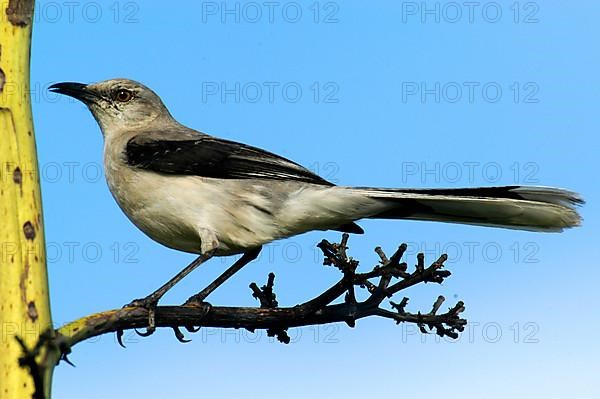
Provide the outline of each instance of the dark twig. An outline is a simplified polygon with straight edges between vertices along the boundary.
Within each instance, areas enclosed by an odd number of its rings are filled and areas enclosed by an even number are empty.
[[[268,278],[267,284],[262,287],[263,288],[258,288],[257,283],[251,283],[250,287],[253,292],[253,297],[259,300],[261,304],[261,308],[275,308],[279,305],[276,299],[276,296],[273,291],[274,281],[275,277],[274,273],[269,273]]]
[[[390,301],[391,306],[400,314],[405,314],[405,308],[408,303],[409,299],[410,298],[404,297],[400,303],[396,303],[392,301]]]
[[[30,374],[32,377],[34,385],[34,392],[32,396],[33,399],[45,399],[44,391],[43,372],[40,366],[36,360],[42,346],[42,337],[33,349],[29,349],[19,335],[16,338],[21,347],[23,354],[19,359],[19,365],[28,369]]]
[[[444,296],[441,296],[441,294],[433,305],[432,309],[429,314],[431,315],[435,315],[445,300]]]
[[[356,273],[359,263],[347,255],[348,236],[344,234],[339,244],[331,243],[323,239],[318,245],[324,256],[324,264],[336,267],[343,273],[342,279],[318,296],[304,303],[291,308],[279,308],[273,289],[275,275],[271,272],[266,284],[259,288],[256,283],[249,284],[253,294],[261,304],[261,308],[240,308],[212,307],[204,302],[195,304],[194,314],[202,313],[204,316],[191,320],[184,316],[185,324],[181,319],[176,325],[199,325],[203,326],[245,328],[251,331],[262,328],[268,330],[269,336],[276,336],[283,342],[288,342],[285,332],[290,327],[343,321],[352,327],[357,319],[372,316],[379,316],[393,319],[397,322],[409,322],[417,324],[424,333],[429,333],[425,327],[441,335],[457,336],[456,331],[462,331],[465,321],[458,316],[465,309],[461,302],[450,312],[440,315],[436,315],[443,302],[443,297],[438,297],[429,313],[410,313],[405,310],[409,300],[406,296],[400,303],[390,302],[394,312],[380,308],[383,300],[417,284],[430,282],[441,283],[452,273],[442,269],[448,256],[442,255],[426,269],[423,254],[418,254],[414,273],[408,273],[406,262],[399,262],[407,249],[406,243],[400,246],[389,259],[380,247],[375,250],[381,261],[371,271],[364,273]],[[178,307],[160,307],[161,315],[167,319],[157,323],[157,327],[164,325],[174,328],[172,317],[185,314]],[[364,288],[371,294],[364,302],[358,302],[354,294],[355,285]],[[332,303],[345,294],[344,302],[337,304]],[[369,280],[379,279],[376,285]],[[393,279],[400,280],[392,284]]]
[[[253,297],[259,300],[262,308],[265,309],[273,309],[278,307],[278,303],[276,299],[276,296],[273,290],[275,276],[274,273],[269,273],[267,284],[260,288],[253,282],[249,286],[253,292]],[[290,338],[287,332],[287,328],[271,328],[266,330],[269,337],[275,337],[282,343],[290,343]]]
[[[18,336],[15,337],[21,347],[23,353],[18,361],[20,366],[28,369],[34,384],[34,391],[32,395],[32,399],[45,399],[44,373],[51,364],[55,362],[49,355],[50,352],[58,355],[56,362],[62,360],[74,367],[74,364],[68,359],[68,355],[71,351],[71,347],[67,339],[56,330],[48,329],[41,333],[36,345],[32,348],[28,348],[24,340]],[[40,356],[41,360],[37,361]]]

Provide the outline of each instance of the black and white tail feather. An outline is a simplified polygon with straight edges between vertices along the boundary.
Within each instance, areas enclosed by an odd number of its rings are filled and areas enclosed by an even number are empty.
[[[374,218],[405,219],[446,222],[544,232],[559,232],[566,228],[579,226],[582,220],[575,207],[584,204],[583,199],[576,193],[558,188],[531,186],[505,186],[498,187],[463,188],[455,189],[407,189],[349,188],[354,192],[376,199],[390,202],[390,208],[380,213],[370,216]]]

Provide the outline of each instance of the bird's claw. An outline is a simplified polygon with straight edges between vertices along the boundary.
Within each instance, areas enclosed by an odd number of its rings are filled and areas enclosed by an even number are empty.
[[[155,307],[150,307],[152,308],[148,308],[148,327],[146,327],[146,331],[144,332],[140,332],[136,329],[134,329],[137,335],[141,336],[142,337],[147,337],[151,335],[156,331],[155,316]]]
[[[142,337],[147,337],[151,335],[155,332],[156,329],[155,326],[153,326],[149,325],[146,329],[146,331],[145,332],[141,332],[136,329],[133,330],[137,333],[136,334]]]
[[[191,333],[195,333],[199,331],[200,331],[200,327],[188,326],[184,326],[184,327],[187,331]]]
[[[186,339],[179,327],[173,327],[173,330],[176,338],[179,342],[184,343],[188,343],[192,341],[190,339]]]
[[[124,330],[117,330],[116,333],[116,338],[118,343],[121,347],[126,348],[126,347],[123,342]]]
[[[148,312],[148,326],[145,332],[140,332],[135,330],[138,335],[145,337],[152,335],[156,331],[155,316],[155,312],[158,305],[158,300],[151,295],[145,298],[140,299],[136,299],[131,302],[123,307],[124,308],[134,307],[139,308],[145,308]]]

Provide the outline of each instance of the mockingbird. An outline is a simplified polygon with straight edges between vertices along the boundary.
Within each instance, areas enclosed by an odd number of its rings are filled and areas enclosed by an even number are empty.
[[[190,298],[189,305],[201,301],[225,279],[257,256],[263,244],[313,230],[335,230],[359,234],[364,232],[354,221],[365,218],[426,220],[537,231],[554,232],[580,224],[580,217],[574,207],[584,201],[575,193],[556,188],[515,186],[443,189],[409,189],[336,186],[301,166],[280,156],[252,146],[214,137],[184,126],[173,118],[157,94],[143,84],[127,79],[113,79],[93,84],[64,82],[51,86],[50,90],[79,99],[88,107],[100,126],[104,137],[104,167],[109,188],[120,207],[134,224],[151,238],[168,247],[200,255],[197,259],[152,294],[143,299],[134,301],[129,305],[153,308],[169,289],[199,265],[212,257],[243,253],[243,257],[226,271],[223,278],[204,291]]]

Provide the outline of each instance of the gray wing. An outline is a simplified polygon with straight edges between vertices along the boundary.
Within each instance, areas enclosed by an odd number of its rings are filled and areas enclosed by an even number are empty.
[[[323,185],[334,185],[298,164],[277,155],[258,148],[235,142],[199,134],[195,137],[181,140],[163,140],[154,135],[148,135],[142,134],[130,139],[125,148],[127,163],[131,166],[164,174],[185,175],[192,175],[211,178],[232,179],[255,179],[290,180]]]
[[[334,185],[298,164],[277,155],[255,147],[194,132],[193,136],[185,133],[183,140],[163,140],[155,131],[154,134],[143,134],[136,136],[128,141],[125,151],[126,161],[130,166],[165,174],[176,175],[190,175],[214,178],[229,179],[266,179],[284,181],[296,181],[329,186]],[[363,234],[363,229],[355,223],[350,223],[339,226],[336,230],[352,233]]]

